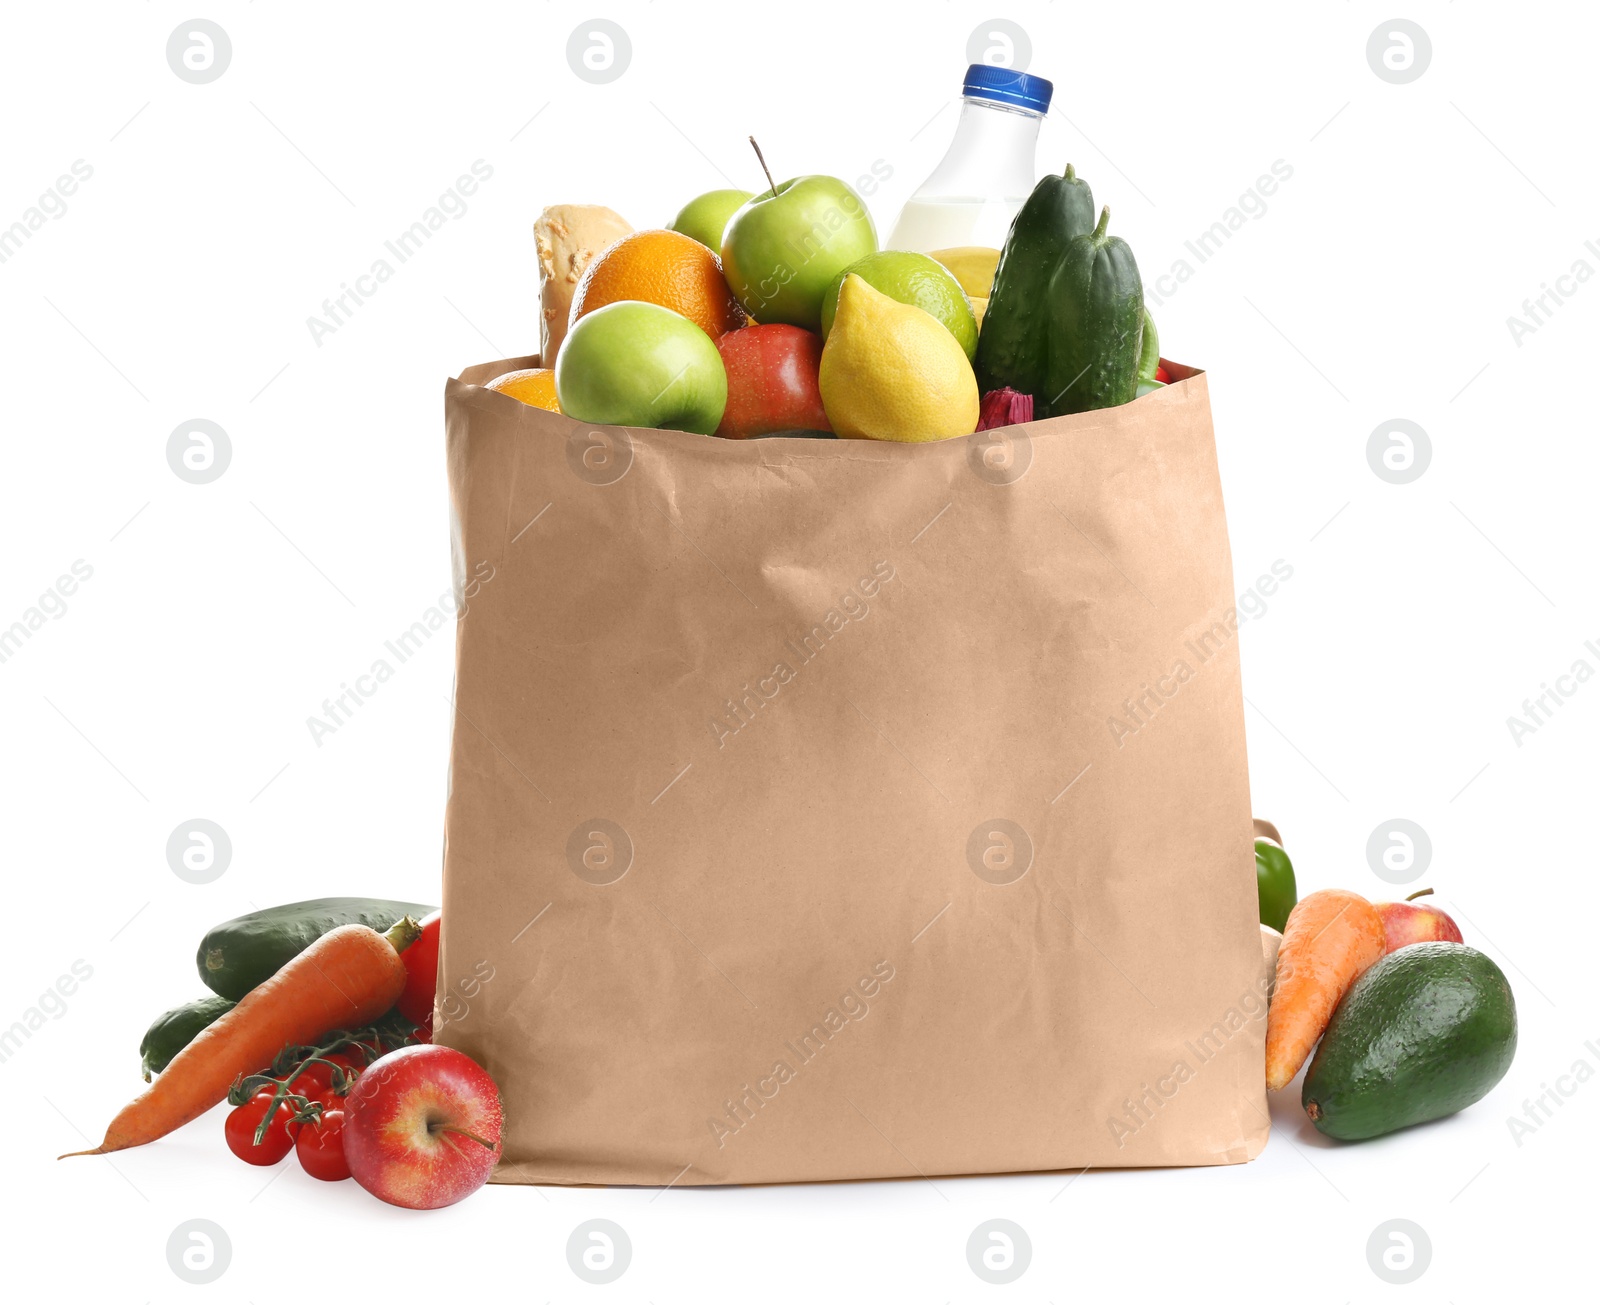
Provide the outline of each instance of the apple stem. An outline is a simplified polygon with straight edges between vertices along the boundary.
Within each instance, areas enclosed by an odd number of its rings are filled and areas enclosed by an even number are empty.
[[[1430,887],[1419,890],[1407,896],[1405,900],[1410,901],[1415,900],[1416,898],[1432,894],[1434,890]]]
[[[487,1149],[494,1150],[496,1144],[478,1135],[463,1129],[448,1125],[439,1125],[439,1131],[448,1134],[456,1134],[467,1138],[478,1143]],[[451,1141],[447,1136],[446,1141]]]
[[[752,134],[748,139],[754,150],[771,188],[773,197],[777,198],[776,186],[769,168],[766,164],[761,150]]]

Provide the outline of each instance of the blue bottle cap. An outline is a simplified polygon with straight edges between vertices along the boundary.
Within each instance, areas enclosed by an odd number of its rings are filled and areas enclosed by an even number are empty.
[[[1054,87],[1049,80],[1005,67],[986,64],[971,64],[966,71],[962,92],[963,96],[1026,109],[1042,114],[1048,111]]]

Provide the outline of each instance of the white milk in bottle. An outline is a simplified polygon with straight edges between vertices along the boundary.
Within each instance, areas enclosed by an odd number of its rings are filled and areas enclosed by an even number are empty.
[[[1040,126],[1051,101],[1052,82],[1004,67],[973,63],[966,71],[955,137],[941,162],[904,206],[884,249],[930,252],[964,246],[1002,247],[1014,216],[1035,183],[1035,149]]]

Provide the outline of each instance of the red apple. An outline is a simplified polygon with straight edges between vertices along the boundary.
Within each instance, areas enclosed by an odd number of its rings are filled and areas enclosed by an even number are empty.
[[[502,1112],[498,1089],[489,1074],[463,1052],[437,1045],[407,1046],[377,1059],[360,1077],[345,1100],[344,1148],[351,1175],[363,1188],[390,1204],[413,1209],[431,1209],[451,1205],[484,1185],[501,1151]]]
[[[1404,901],[1374,903],[1375,908],[1384,925],[1386,954],[1415,943],[1437,941],[1460,943],[1464,941],[1461,932],[1451,917],[1438,907],[1428,904],[1414,904],[1415,898],[1432,894],[1433,889],[1427,888],[1412,894]]]
[[[832,431],[821,400],[818,379],[823,341],[818,335],[796,326],[776,323],[747,326],[724,334],[716,343],[727,375],[728,395],[722,418],[714,433],[724,438],[741,439],[790,430]]]

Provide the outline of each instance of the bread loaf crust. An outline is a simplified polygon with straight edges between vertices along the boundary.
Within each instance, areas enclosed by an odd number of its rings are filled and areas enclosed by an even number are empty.
[[[533,225],[539,273],[540,315],[540,352],[542,365],[551,367],[567,331],[570,306],[579,280],[594,257],[608,246],[634,230],[619,214],[604,206],[567,204],[547,207]]]

